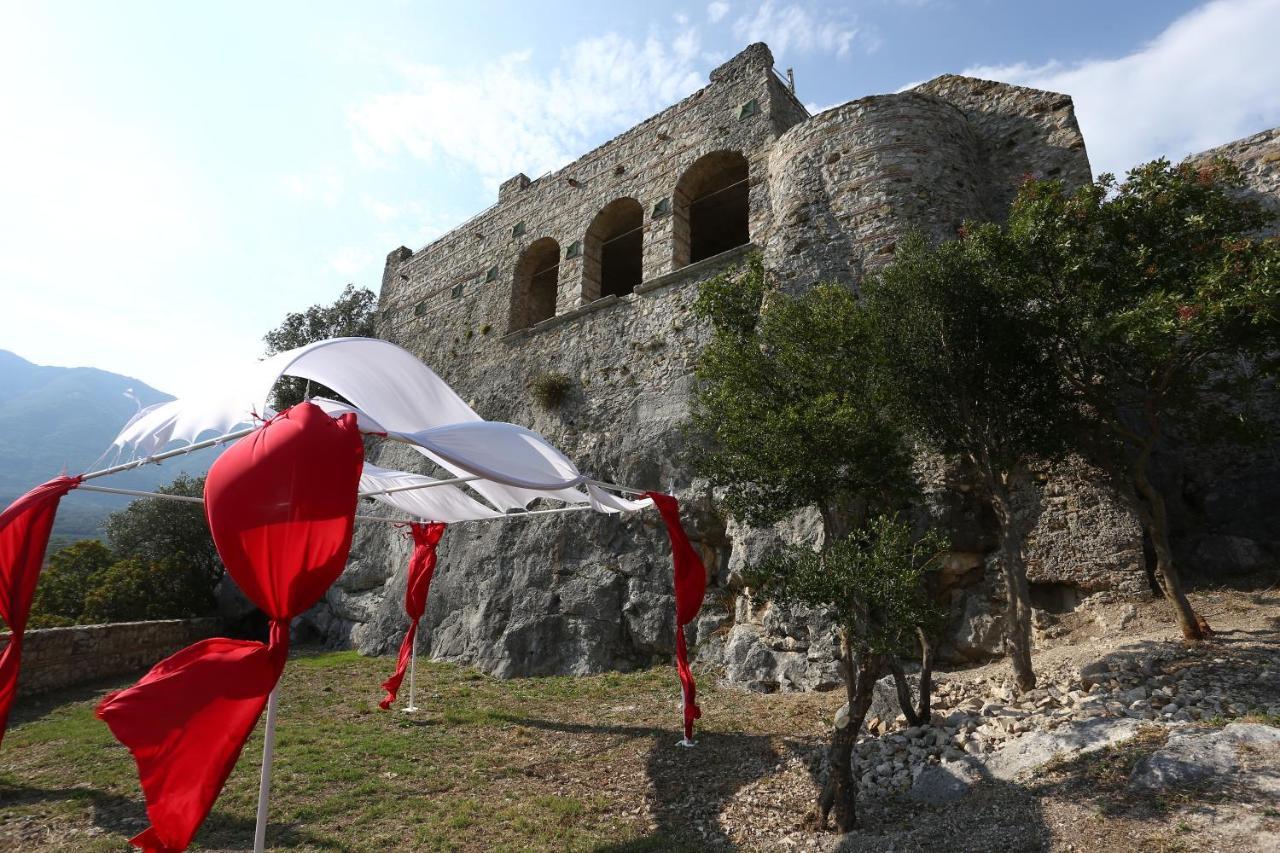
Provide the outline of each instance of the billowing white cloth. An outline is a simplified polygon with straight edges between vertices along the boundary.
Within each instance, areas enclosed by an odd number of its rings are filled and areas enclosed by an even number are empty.
[[[222,434],[253,422],[255,416],[270,417],[270,395],[279,378],[286,375],[307,379],[332,388],[388,431],[411,432],[437,426],[482,420],[435,372],[405,350],[389,342],[368,338],[335,338],[287,351],[239,370],[228,370],[211,382],[201,393],[147,408],[134,417],[112,443],[115,449],[147,457],[173,441],[192,443],[207,432]]]
[[[479,421],[454,424],[409,433],[397,432],[387,436],[421,447],[436,458],[494,482],[526,489],[549,490],[571,488],[580,484],[586,479],[569,459],[535,432],[509,423]]]
[[[333,416],[354,412],[361,430],[405,442],[453,475],[480,477],[465,486],[435,486],[378,496],[380,500],[422,519],[452,521],[499,517],[506,512],[524,509],[535,499],[546,498],[571,504],[588,504],[598,512],[633,511],[651,505],[651,500],[626,500],[592,485],[567,457],[536,432],[511,424],[484,421],[432,370],[407,351],[389,342],[367,338],[339,338],[314,343],[223,374],[201,394],[149,407],[133,417],[112,443],[115,452],[149,457],[172,442],[194,442],[207,433],[223,434],[275,414],[267,405],[276,382],[285,375],[307,379],[334,389],[352,404],[317,398],[312,401]],[[435,482],[431,478],[367,465],[361,491]],[[493,510],[466,494],[473,490],[498,509]]]

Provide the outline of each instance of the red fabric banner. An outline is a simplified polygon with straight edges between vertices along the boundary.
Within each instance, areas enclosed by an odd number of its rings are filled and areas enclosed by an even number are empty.
[[[436,549],[446,527],[445,523],[435,522],[426,524],[414,522],[408,526],[415,545],[408,567],[405,607],[410,623],[399,651],[397,668],[394,674],[381,685],[388,693],[378,706],[388,711],[396,699],[409,664],[420,619],[425,611],[430,585],[437,563]]]
[[[206,514],[214,541],[228,572],[243,591],[272,620],[269,644],[215,638],[190,646],[158,664],[134,686],[107,696],[96,712],[134,755],[152,826],[131,841],[137,846],[156,851],[184,850],[211,809],[280,676],[287,656],[289,620],[315,604],[342,571],[350,548],[364,448],[354,414],[334,420],[308,402],[281,413],[222,454],[211,467],[205,485]]]
[[[696,686],[689,663],[684,627],[695,618],[700,610],[705,594],[707,579],[705,567],[690,542],[680,522],[678,501],[673,496],[649,491],[646,496],[652,499],[662,515],[669,537],[672,551],[676,610],[676,649],[677,669],[682,687],[682,702],[685,740],[692,741],[694,721],[702,715],[696,703]]]
[[[0,742],[5,734],[8,716],[16,691],[23,637],[38,577],[42,568],[46,549],[60,499],[80,483],[80,478],[61,476],[34,488],[14,501],[0,516],[0,615],[10,632],[8,643],[0,654]]]

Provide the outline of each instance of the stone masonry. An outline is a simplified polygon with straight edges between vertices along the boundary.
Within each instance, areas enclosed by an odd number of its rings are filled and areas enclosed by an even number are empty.
[[[215,618],[132,622],[28,630],[23,637],[22,662],[18,684],[19,695],[26,696],[115,676],[145,671],[158,661],[191,644],[219,634],[219,621]],[[0,634],[0,648],[7,644],[9,634]]]
[[[692,478],[681,452],[695,360],[707,334],[689,311],[701,281],[732,269],[754,250],[783,287],[796,291],[824,279],[853,286],[891,258],[897,241],[911,229],[946,239],[967,219],[1001,219],[1024,176],[1058,178],[1073,186],[1090,179],[1090,167],[1069,96],[951,75],[896,94],[860,98],[811,117],[776,71],[767,45],[755,43],[711,73],[709,85],[559,170],[533,180],[519,174],[501,185],[497,203],[417,252],[401,247],[389,254],[382,283],[378,335],[414,351],[486,418],[530,426],[597,478],[675,492],[711,573],[707,602],[691,636],[700,663],[722,666],[730,679],[764,690],[826,688],[835,683],[832,629],[822,613],[798,613],[754,600],[737,580],[740,568],[781,541],[813,541],[821,527],[805,513],[773,530],[751,530],[722,515],[708,486]],[[664,533],[651,513],[621,519],[583,514],[455,525],[444,536],[419,651],[505,676],[588,672],[641,665],[673,651],[671,571]],[[1144,595],[1147,585],[1140,526],[1083,464],[1068,464],[1046,473],[1029,558],[1034,591],[1048,611],[1068,609],[1083,597]],[[299,627],[304,634],[373,654],[395,650],[406,626],[402,610],[408,543],[389,527],[365,526],[358,531],[347,571]],[[993,521],[952,486],[940,465],[922,465],[927,510],[952,528],[956,549],[944,572],[954,618],[944,650],[951,658],[978,659],[999,652],[999,585],[991,565]],[[530,388],[552,373],[569,377],[569,393],[555,406],[540,406]],[[420,471],[420,456],[388,445],[374,452],[377,464]]]

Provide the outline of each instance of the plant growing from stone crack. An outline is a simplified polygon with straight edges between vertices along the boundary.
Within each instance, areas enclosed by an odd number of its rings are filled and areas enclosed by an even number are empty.
[[[1268,437],[1253,409],[1280,369],[1280,240],[1258,236],[1276,220],[1261,204],[1240,194],[1242,182],[1238,168],[1226,160],[1172,166],[1164,159],[1133,168],[1121,184],[1108,174],[1070,194],[1057,182],[1027,182],[1014,201],[1008,229],[1044,345],[1064,379],[1078,397],[1085,427],[1076,433],[1078,449],[1106,471],[1142,521],[1155,550],[1157,578],[1186,640],[1204,639],[1209,630],[1183,593],[1171,540],[1164,488],[1150,474],[1155,450],[1230,440],[1254,441]]]
[[[545,372],[535,377],[530,384],[530,388],[535,400],[544,408],[551,409],[559,407],[565,400],[572,386],[572,380],[568,375],[558,372]]]
[[[822,536],[808,548],[785,552],[757,567],[751,582],[775,595],[835,609],[839,615],[841,669],[851,710],[849,725],[835,730],[830,749],[830,772],[819,796],[814,818],[823,827],[832,813],[841,832],[856,825],[856,783],[852,768],[853,744],[892,646],[896,654],[919,612],[903,589],[919,582],[919,564],[906,527],[889,516],[911,490],[910,455],[900,432],[879,401],[865,346],[865,321],[854,294],[840,285],[819,285],[801,296],[789,297],[770,289],[760,257],[754,256],[743,272],[724,275],[703,283],[693,311],[712,326],[712,338],[697,362],[699,385],[692,407],[690,459],[698,473],[725,489],[726,509],[752,526],[766,526],[809,506],[818,509],[823,521]],[[919,547],[921,554],[933,548],[932,537]],[[880,626],[893,626],[891,643]]]

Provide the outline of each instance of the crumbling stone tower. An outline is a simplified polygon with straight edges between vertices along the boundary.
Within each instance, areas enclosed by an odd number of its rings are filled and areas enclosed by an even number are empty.
[[[853,286],[892,257],[896,242],[912,228],[947,239],[965,219],[1002,219],[1023,176],[1054,177],[1075,185],[1091,178],[1085,149],[1069,96],[947,74],[902,93],[865,97],[811,116],[774,67],[768,46],[755,43],[712,72],[709,85],[571,163],[533,180],[520,173],[500,185],[497,203],[416,252],[402,246],[388,255],[381,292],[378,334],[415,352],[488,418],[526,424],[546,435],[592,474],[613,481],[676,490],[684,500],[715,577],[698,635],[700,657],[726,663],[730,677],[767,689],[822,686],[835,676],[829,626],[817,615],[780,611],[742,595],[718,595],[738,568],[773,540],[804,536],[804,518],[775,531],[750,531],[719,515],[704,485],[695,484],[679,459],[694,362],[707,333],[690,315],[698,283],[761,251],[769,271],[790,289],[834,279]],[[476,665],[500,675],[593,671],[636,664],[671,649],[670,569],[651,519],[604,519],[585,514],[457,527],[446,535],[428,612],[430,655]],[[1039,602],[1048,610],[1068,608],[1084,595],[1145,590],[1140,526],[1079,466],[1050,474],[1029,561]],[[351,567],[308,621],[328,640],[382,653],[399,642],[406,546],[389,531],[363,529],[356,540]],[[994,652],[999,634],[984,566],[992,545],[988,526],[971,506],[940,507],[954,525],[958,549],[948,566],[957,620],[950,651],[961,657]],[[530,389],[550,373],[569,377],[569,393],[557,406],[539,405]],[[376,461],[401,468],[419,465],[416,456],[391,448]]]

